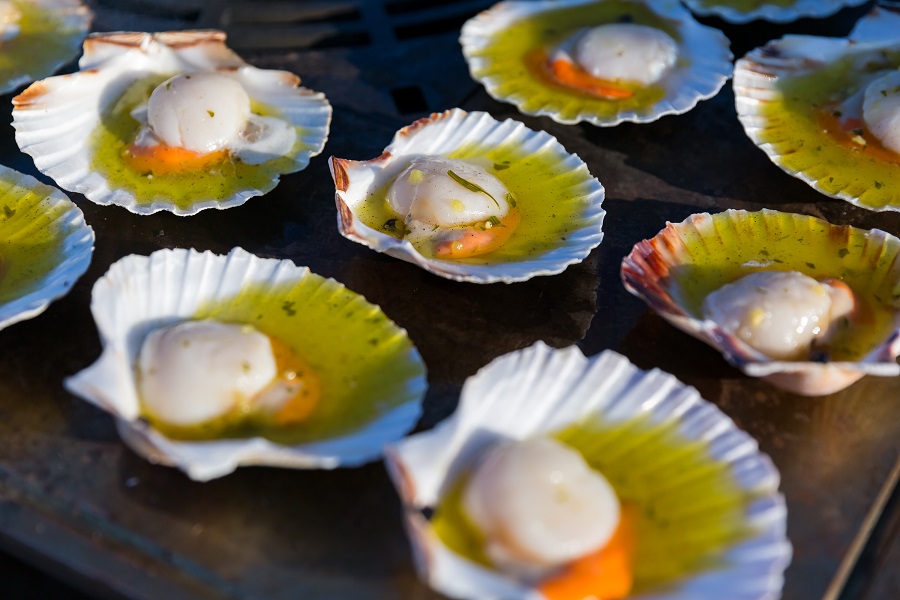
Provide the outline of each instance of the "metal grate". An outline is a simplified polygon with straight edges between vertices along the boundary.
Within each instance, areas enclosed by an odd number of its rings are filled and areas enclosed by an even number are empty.
[[[364,0],[309,1],[269,0],[94,0],[91,4],[96,13],[94,31],[134,30],[155,31],[196,28],[222,29],[227,33],[229,46],[256,64],[272,68],[287,68],[303,51],[305,72],[299,73],[307,86],[325,91],[332,103],[397,117],[442,110],[460,104],[477,86],[470,78],[457,41],[461,25],[478,12],[493,4],[493,0]]]

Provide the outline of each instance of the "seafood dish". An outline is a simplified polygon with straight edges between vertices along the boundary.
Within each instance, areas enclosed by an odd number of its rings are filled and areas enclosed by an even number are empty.
[[[472,77],[483,84],[492,98],[515,105],[523,114],[545,116],[564,124],[585,122],[604,127],[626,122],[648,123],[667,115],[687,113],[702,100],[715,96],[731,75],[732,67],[728,39],[719,31],[699,24],[679,2],[649,2],[618,0],[564,0],[512,1],[499,3],[468,21],[462,28],[460,40]]]
[[[198,481],[226,475],[240,465],[267,465],[296,468],[331,468],[357,465],[380,458],[384,444],[405,434],[417,421],[426,387],[424,363],[404,331],[387,318],[380,309],[332,279],[325,279],[286,260],[260,259],[237,247],[226,256],[183,250],[160,250],[148,257],[134,255],[121,259],[93,286],[92,309],[104,347],[98,361],[65,381],[66,389],[115,416],[123,441],[153,462],[176,466]]]
[[[558,350],[540,343],[498,358],[465,382],[457,412],[433,429],[391,444],[386,454],[387,466],[403,502],[405,521],[420,577],[439,592],[455,598],[516,598],[539,600],[594,597],[610,599],[632,597],[718,599],[731,595],[762,600],[778,596],[792,549],[785,536],[786,513],[777,470],[749,436],[696,392],[662,371],[643,372],[612,350],[586,359],[576,347]]]
[[[499,122],[486,113],[454,109],[422,119],[400,130],[381,156],[364,162],[332,157],[329,162],[335,183],[339,230],[347,238],[414,264],[434,274],[451,279],[479,283],[524,281],[538,275],[553,275],[584,259],[602,239],[604,189],[585,164],[546,132],[533,131],[513,119]]]
[[[678,224],[670,224],[654,238],[638,243],[622,263],[622,279],[625,287],[673,325],[717,348],[729,362],[747,373],[794,393],[813,396],[831,394],[850,385],[865,375],[896,376],[900,371],[896,358],[900,351],[900,239],[882,231],[832,225],[817,218],[769,210],[754,212],[730,210],[717,214],[697,214]]]
[[[325,147],[332,110],[324,95],[299,86],[299,77],[286,71],[265,70],[248,65],[225,45],[225,34],[217,31],[180,31],[176,32],[91,34],[86,41],[78,72],[38,81],[13,99],[13,124],[20,149],[32,156],[38,169],[55,180],[62,188],[80,193],[100,205],[115,204],[141,215],[166,210],[186,217],[208,208],[222,209],[240,205],[275,188],[281,175],[301,170]]]
[[[55,300],[65,295],[88,268],[93,254],[94,232],[85,222],[83,213],[72,201],[57,189],[41,183],[32,177],[0,165],[0,329],[41,314]]]
[[[900,90],[900,39],[886,37],[879,22],[890,17],[890,13],[882,12],[860,24],[853,39],[792,35],[769,43],[750,52],[735,64],[734,87],[737,112],[746,134],[784,171],[804,181],[823,194],[875,211],[900,211]]]
[[[51,75],[64,65],[77,57],[91,21],[91,13],[81,0],[3,0],[0,4],[0,93],[10,92],[23,85]]]

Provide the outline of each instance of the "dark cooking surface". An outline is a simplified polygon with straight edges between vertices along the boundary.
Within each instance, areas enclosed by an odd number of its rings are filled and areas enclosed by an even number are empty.
[[[138,598],[438,598],[416,579],[401,524],[398,500],[381,463],[333,472],[246,468],[212,483],[194,483],[177,471],[143,462],[119,441],[111,418],[62,390],[60,381],[95,360],[101,348],[89,312],[90,287],[112,262],[129,253],[147,254],[162,247],[190,247],[224,253],[237,244],[262,256],[292,259],[363,294],[407,330],[429,366],[430,387],[419,429],[429,428],[452,412],[462,381],[494,357],[541,340],[556,346],[577,344],[588,356],[612,347],[643,368],[660,367],[696,387],[757,439],[781,471],[795,556],[786,576],[785,599],[835,598],[894,486],[900,457],[899,379],[868,378],[831,397],[808,399],[780,392],[729,367],[715,351],[669,326],[624,290],[618,276],[620,261],[636,242],[695,212],[766,207],[821,216],[832,222],[900,233],[900,213],[872,213],[826,197],[780,171],[746,138],[735,116],[730,86],[688,114],[640,126],[626,124],[612,129],[559,125],[548,119],[519,116],[512,106],[493,101],[469,77],[455,38],[462,21],[490,2],[345,1],[328,3],[95,0],[95,30],[226,27],[233,47],[256,66],[294,70],[310,88],[325,92],[335,109],[329,143],[307,170],[284,177],[275,191],[235,209],[182,218],[165,213],[141,218],[116,207],[99,207],[71,193],[98,235],[92,267],[67,297],[53,304],[44,315],[0,331],[0,547],[92,595]],[[450,282],[341,238],[338,234],[327,155],[361,159],[377,156],[398,128],[429,112],[454,106],[514,119],[551,133],[583,159],[607,189],[605,240],[584,262],[558,275],[516,284],[483,286]],[[898,502],[894,498],[852,578],[845,598],[897,598]],[[864,9],[845,10],[834,18],[779,27],[762,24],[726,27],[736,55],[788,31],[844,35]],[[30,158],[17,151],[10,126],[0,132],[0,155],[6,165],[37,175]],[[10,95],[2,101],[8,122]]]

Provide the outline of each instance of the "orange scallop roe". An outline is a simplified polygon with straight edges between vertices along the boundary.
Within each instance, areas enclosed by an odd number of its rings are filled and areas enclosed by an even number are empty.
[[[639,516],[637,507],[623,502],[618,527],[606,545],[601,548],[567,564],[560,573],[538,584],[538,591],[548,600],[617,600],[625,597],[630,593],[633,583],[633,563],[636,540],[636,527]]]
[[[508,213],[499,221],[499,225],[469,227],[462,230],[462,236],[452,240],[446,240],[436,243],[433,248],[434,254],[437,258],[448,258],[453,259],[468,258],[487,254],[496,250],[508,240],[519,223],[521,219],[519,211],[514,208],[510,208]]]
[[[319,404],[321,395],[321,384],[314,371],[307,362],[291,349],[288,345],[274,337],[269,337],[279,374],[279,383],[289,389],[296,389],[294,395],[289,398],[274,415],[275,422],[280,425],[292,425],[306,420]]]
[[[625,99],[634,96],[634,91],[626,88],[614,82],[592,76],[577,65],[567,60],[559,59],[550,62],[550,69],[555,79],[566,85],[578,88],[605,99]]]
[[[156,145],[150,145],[144,146],[132,144],[125,147],[122,153],[123,158],[128,165],[137,172],[151,174],[155,176],[164,176],[169,174],[204,171],[228,158],[228,150],[223,150],[207,153],[199,153],[176,146]]]
[[[837,104],[831,104],[821,108],[818,112],[818,121],[821,129],[841,145],[854,151],[861,152],[877,160],[890,163],[900,164],[900,155],[883,146],[878,138],[874,135],[861,135],[867,132],[864,121],[860,118],[842,118]],[[864,143],[859,142],[861,136]]]

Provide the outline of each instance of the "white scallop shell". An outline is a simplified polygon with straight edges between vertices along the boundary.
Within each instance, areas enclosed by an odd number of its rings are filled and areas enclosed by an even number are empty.
[[[4,59],[0,74],[0,93],[10,92],[22,85],[50,75],[77,56],[90,24],[92,14],[81,0],[19,0],[12,2],[12,7],[36,12],[39,18],[32,26],[33,30],[13,35],[8,39],[3,39],[0,45],[0,56]]]
[[[895,185],[857,178],[852,153],[848,153],[848,160],[835,170],[812,156],[802,167],[786,164],[800,156],[797,152],[817,145],[838,143],[826,138],[812,142],[796,139],[796,135],[789,128],[795,120],[776,115],[772,118],[766,111],[782,102],[785,96],[779,87],[783,83],[828,67],[846,56],[881,55],[882,50],[899,50],[900,44],[894,28],[892,37],[886,32],[897,26],[900,20],[886,11],[874,11],[875,17],[859,25],[854,39],[789,35],[753,50],[736,62],[733,84],[737,114],[745,132],[781,169],[828,196],[841,199],[863,208],[879,211],[900,211],[900,196]],[[855,84],[860,90],[876,74],[857,69],[858,78]],[[882,173],[889,177],[896,171],[895,161],[883,162]],[[846,90],[846,98],[853,96],[858,89]],[[861,156],[860,162],[880,160]]]
[[[900,239],[877,229],[867,231],[852,227],[839,227],[814,217],[763,209],[758,212],[730,210],[714,215],[705,213],[693,215],[680,224],[670,224],[654,238],[638,243],[622,263],[622,280],[628,291],[645,301],[652,309],[676,327],[716,348],[732,364],[750,376],[763,378],[777,387],[806,396],[826,395],[844,389],[865,375],[900,376],[900,366],[895,359],[900,353]],[[745,274],[762,269],[795,270],[816,278],[852,279],[853,286],[864,286],[868,293],[882,296],[896,310],[892,327],[872,350],[857,361],[838,361],[830,362],[773,360],[752,347],[716,322],[706,319],[688,306],[680,279],[688,266],[701,266],[692,283],[721,268],[723,262]],[[810,256],[833,255],[832,265]],[[716,253],[720,255],[718,262],[709,259]]]
[[[427,387],[424,366],[416,348],[410,344],[405,331],[384,318],[382,311],[334,280],[321,278],[288,260],[262,259],[236,247],[226,256],[181,249],[157,251],[148,257],[132,255],[117,261],[94,286],[91,308],[104,348],[98,361],[64,382],[68,390],[115,416],[123,440],[149,461],[176,466],[198,481],[224,476],[240,465],[267,465],[294,468],[330,468],[359,465],[380,458],[385,444],[401,437],[414,426],[421,413],[421,401]],[[142,419],[135,379],[135,365],[144,339],[151,331],[193,318],[202,307],[221,301],[232,303],[239,293],[251,286],[281,295],[313,277],[307,300],[311,303],[333,303],[329,315],[341,315],[349,311],[361,315],[352,323],[365,328],[364,322],[384,319],[377,334],[412,374],[396,383],[399,395],[390,398],[393,405],[355,431],[337,437],[290,446],[260,438],[183,441],[169,439]],[[278,332],[286,340],[304,335],[299,332]],[[373,369],[385,364],[373,362],[358,368]],[[375,403],[383,391],[370,390]],[[349,368],[347,377],[356,377],[355,365]]]
[[[668,584],[664,590],[648,590],[639,597],[669,600],[769,599],[778,597],[783,583],[783,572],[791,558],[791,546],[786,537],[786,506],[778,488],[781,477],[769,458],[760,452],[756,442],[713,405],[702,399],[697,391],[660,370],[640,371],[624,357],[610,350],[586,359],[575,346],[556,351],[540,342],[530,347],[498,358],[466,381],[456,413],[432,430],[414,435],[387,447],[386,464],[403,502],[405,520],[420,577],[438,591],[455,598],[543,599],[539,592],[452,552],[440,539],[421,510],[435,507],[460,475],[472,469],[479,456],[497,440],[549,435],[578,423],[595,422],[611,425],[641,419],[648,425],[667,425],[678,438],[704,443],[710,458],[724,465],[748,500],[742,517],[752,533],[723,552],[709,568]],[[692,477],[678,487],[680,499],[690,495]],[[650,464],[635,464],[636,473],[656,468],[657,459]],[[629,461],[628,450],[623,450],[618,460]],[[668,457],[658,456],[658,463],[665,463]]]
[[[290,72],[260,69],[247,64],[225,45],[225,34],[217,31],[179,31],[160,33],[126,33],[92,34],[85,42],[79,72],[50,78],[35,83],[14,99],[13,122],[19,147],[32,156],[38,169],[55,180],[62,188],[83,194],[97,204],[122,206],[137,214],[149,214],[162,210],[185,216],[210,208],[222,209],[240,205],[252,197],[267,193],[278,184],[279,174],[275,172],[261,188],[245,185],[229,197],[218,198],[205,194],[193,199],[189,206],[179,206],[161,194],[150,200],[138,199],[133,191],[112,185],[103,174],[93,169],[90,141],[104,114],[132,84],[148,77],[169,76],[182,72],[215,71],[227,73],[243,85],[251,99],[276,109],[279,116],[297,129],[299,143],[282,173],[301,171],[324,147],[329,131],[331,108],[323,94],[299,86],[300,79]]]
[[[397,132],[392,142],[379,157],[366,161],[356,161],[332,157],[329,162],[336,189],[339,229],[345,237],[376,250],[415,264],[432,273],[453,280],[483,283],[524,281],[535,276],[560,273],[568,266],[582,261],[603,239],[602,225],[605,212],[601,206],[605,191],[599,181],[589,173],[586,165],[577,155],[568,153],[554,137],[543,131],[534,131],[511,119],[500,122],[483,112],[467,112],[457,108],[419,120]],[[369,191],[386,184],[405,168],[414,157],[424,155],[451,155],[461,148],[477,146],[486,150],[502,145],[521,153],[517,160],[525,161],[538,155],[555,163],[553,172],[533,172],[533,180],[555,181],[554,194],[577,198],[580,206],[575,225],[561,220],[559,227],[564,243],[538,255],[521,257],[510,261],[479,264],[463,260],[426,258],[408,242],[383,233],[363,223],[359,216]],[[550,194],[529,196],[521,195],[516,199],[523,215],[530,204],[551,201]],[[491,255],[480,257],[489,261]],[[497,178],[504,179],[501,171]]]
[[[781,6],[764,2],[752,9],[746,11],[740,10],[727,4],[716,4],[714,0],[710,6],[703,0],[681,0],[696,14],[702,16],[713,16],[718,17],[730,23],[743,24],[759,19],[777,23],[787,23],[802,18],[823,18],[831,15],[844,8],[863,4],[868,0],[797,0],[789,6]]]
[[[94,235],[92,228],[85,223],[82,211],[58,189],[43,184],[34,178],[0,165],[0,224],[0,329],[41,314],[52,301],[65,295],[88,268],[93,253]],[[36,268],[39,272],[31,281],[24,283],[16,289],[7,289],[9,282],[4,286],[4,271],[13,265],[4,265],[4,253],[18,241],[29,241],[35,246],[28,259],[36,259],[43,252],[53,252],[36,243],[42,234],[49,234],[59,246],[59,256]]]
[[[492,45],[494,37],[522,19],[533,18],[550,11],[597,4],[599,0],[507,0],[477,15],[463,25],[460,40],[472,77],[483,84],[487,92],[495,99],[513,104],[524,114],[549,117],[558,123],[571,124],[583,121],[602,127],[618,125],[623,122],[648,123],[667,115],[683,114],[694,108],[700,101],[714,97],[731,76],[733,56],[729,49],[729,41],[722,31],[696,23],[689,11],[676,1],[648,2],[633,2],[649,9],[677,29],[680,35],[678,63],[657,83],[665,89],[664,97],[645,109],[628,108],[613,114],[603,114],[592,108],[583,94],[521,81],[513,92],[507,93],[502,89],[525,65],[512,69],[505,65],[501,68],[484,52]],[[578,25],[584,27],[602,24],[586,21]]]
[[[876,5],[871,11],[857,22],[848,37],[853,40],[871,42],[882,41],[886,42],[897,41],[900,30],[900,6],[893,9]]]

